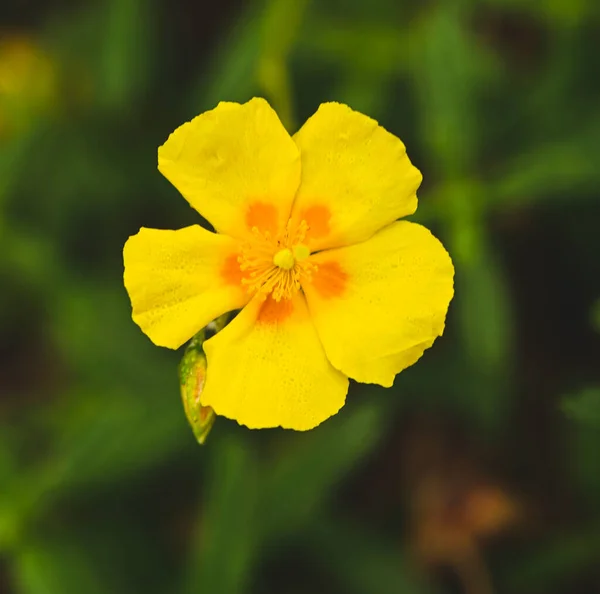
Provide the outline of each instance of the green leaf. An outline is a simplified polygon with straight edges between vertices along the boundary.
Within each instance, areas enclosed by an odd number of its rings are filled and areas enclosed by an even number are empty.
[[[597,332],[600,332],[600,300],[597,300],[592,308],[591,317],[592,325]]]
[[[186,445],[193,446],[193,437],[187,428],[178,390],[176,359],[152,347],[131,322],[125,293],[97,287],[71,286],[67,296],[48,306],[54,309],[57,344],[62,354],[77,372],[69,389],[49,412],[43,408],[33,411],[51,445],[34,461],[29,462],[27,472],[23,472],[11,489],[13,506],[20,521],[29,522],[65,496],[120,481],[131,481],[157,464],[163,462]]]
[[[208,491],[203,508],[197,519],[195,541],[187,563],[188,570],[183,592],[193,594],[200,592],[217,592],[221,594],[240,594],[248,590],[247,585],[251,568],[257,552],[257,541],[259,529],[256,511],[258,500],[259,477],[256,456],[246,436],[239,432],[227,435],[222,441],[212,439],[210,448],[214,448],[211,469],[207,479]]]
[[[587,569],[591,570],[597,566],[598,550],[600,550],[600,526],[596,526],[591,529],[586,529],[576,533],[569,533],[546,535],[543,541],[537,546],[528,551],[519,554],[513,567],[508,570],[503,577],[504,585],[500,591],[518,594],[524,594],[532,592],[571,591],[561,589],[560,585],[569,583]]]
[[[475,158],[479,142],[476,94],[482,82],[484,69],[481,48],[477,48],[466,24],[464,13],[457,3],[445,3],[431,8],[427,18],[422,19],[413,35],[412,69],[420,102],[421,127],[424,140],[428,143],[431,156],[443,174],[454,179],[467,173]]]
[[[105,594],[109,592],[117,594],[113,584],[107,584],[107,575],[101,575],[84,549],[75,541],[68,539],[53,539],[40,541],[36,540],[26,543],[13,559],[13,568],[14,580],[17,585],[19,594],[80,594],[84,592],[88,594]]]
[[[0,233],[4,233],[3,228],[6,224],[4,218],[4,206],[7,196],[9,196],[14,187],[19,181],[20,177],[28,174],[28,168],[30,152],[39,136],[45,132],[45,126],[40,126],[32,130],[17,136],[9,142],[5,140],[0,140],[0,145],[2,150],[0,150]]]
[[[597,3],[593,0],[573,0],[566,2],[563,0],[543,0],[533,3],[525,3],[521,0],[486,0],[486,4],[497,5],[503,9],[517,10],[523,13],[542,18],[553,24],[558,28],[571,28],[576,27],[587,20],[592,19],[597,12]]]
[[[561,406],[564,413],[571,419],[583,424],[595,426],[600,428],[600,388],[589,388],[575,395],[566,397],[562,402]]]
[[[575,487],[580,496],[581,505],[593,510],[597,517],[600,513],[600,463],[597,455],[600,450],[600,432],[598,423],[592,424],[584,422],[571,423],[567,451],[569,463],[567,468],[569,479],[569,483]]]
[[[261,505],[262,530],[266,534],[281,534],[302,528],[305,522],[316,515],[319,510],[331,497],[335,488],[358,463],[376,447],[385,431],[384,410],[372,403],[358,405],[354,402],[352,407],[347,408],[323,425],[307,433],[302,433],[295,444],[281,453],[281,457],[265,480]]]
[[[155,4],[154,0],[105,0],[101,2],[84,3],[78,9],[56,14],[47,28],[47,34],[68,77],[69,101],[78,107],[85,106],[89,112],[97,114],[102,110],[120,111],[127,115],[138,109],[149,83],[154,55],[153,49],[156,45],[154,24]]]
[[[333,19],[314,18],[309,21],[307,28],[311,34],[303,36],[299,39],[299,46],[307,60],[329,60],[338,67],[346,71],[349,79],[361,79],[364,75],[384,78],[389,81],[389,77],[398,72],[405,71],[409,62],[409,46],[406,34],[402,35],[397,26],[382,22],[371,23],[344,21]],[[365,47],[369,48],[368,52],[363,51]]]
[[[105,3],[106,9],[106,21],[101,29],[103,42],[101,49],[97,85],[98,96],[105,106],[112,108],[133,110],[135,102],[141,100],[149,76],[153,28],[150,16],[154,13],[151,9],[153,3],[146,0],[109,0]]]
[[[467,374],[470,380],[464,387],[465,413],[473,417],[477,425],[488,431],[496,431],[503,427],[511,411],[512,356],[514,340],[513,315],[507,280],[500,263],[481,236],[477,242],[477,251],[470,260],[457,267],[456,280],[456,298],[453,306],[457,312],[464,351],[464,361],[468,368]]]
[[[257,73],[261,49],[261,38],[263,27],[260,17],[259,6],[255,3],[251,3],[220,44],[215,49],[215,58],[208,66],[206,70],[199,73],[198,81],[189,94],[189,100],[186,100],[186,112],[195,115],[207,109],[212,109],[222,100],[244,102],[251,98],[258,90]]]
[[[319,524],[308,534],[309,549],[316,559],[321,560],[326,559],[325,569],[339,582],[343,592],[350,594],[421,594],[430,593],[431,589],[420,582],[410,570],[406,554],[392,543],[387,543],[378,535],[370,533],[359,526],[354,526],[347,522],[329,520]]]
[[[91,485],[95,483],[130,478],[171,455],[186,443],[193,444],[193,439],[187,428],[179,394],[176,356],[154,348],[131,322],[129,305],[124,291],[98,286],[72,286],[68,294],[56,304],[55,319],[57,340],[64,354],[78,373],[77,381],[69,392],[63,407],[56,408],[54,429],[57,433],[55,459],[50,468],[57,464],[66,487]]]
[[[295,43],[309,0],[269,0],[263,14],[263,35],[262,39],[263,49],[263,56],[272,59],[287,59]]]
[[[600,121],[594,120],[586,123],[584,128],[573,133],[570,137],[540,144],[510,159],[489,185],[488,199],[492,206],[502,209],[512,208],[552,198],[570,203],[576,198],[596,197],[595,191],[600,181],[600,171],[589,156],[594,153],[600,141]]]
[[[258,74],[261,87],[274,106],[281,120],[290,131],[296,129],[292,87],[288,63],[290,53],[296,40],[305,10],[308,4],[308,0],[269,0],[263,16],[262,48]]]

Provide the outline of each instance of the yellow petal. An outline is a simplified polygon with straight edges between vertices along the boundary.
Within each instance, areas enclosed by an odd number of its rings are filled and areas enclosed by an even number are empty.
[[[409,162],[404,144],[370,118],[338,103],[326,103],[309,119],[293,138],[301,151],[302,165],[302,180],[293,208],[293,219],[298,222],[304,219],[309,224],[308,241],[312,251],[351,244],[363,241],[388,224],[415,211],[417,207],[416,191],[422,179],[420,172]]]
[[[162,174],[175,186],[194,208],[210,222],[218,232],[245,239],[252,227],[273,233],[284,226],[289,216],[292,202],[300,180],[300,159],[298,149],[272,109],[264,99],[255,98],[244,104],[222,102],[213,110],[203,113],[174,131],[158,152],[158,167]]]
[[[196,225],[175,231],[142,228],[139,233],[129,238],[124,247],[124,282],[133,307],[133,319],[147,336],[158,346],[177,348],[215,318],[228,311],[242,307],[249,299],[240,282],[241,274],[231,263],[236,261],[238,245],[236,241],[228,237],[214,234]]]
[[[223,415],[251,428],[281,427],[299,430],[311,429],[339,411],[344,404],[349,380],[329,364],[307,310],[305,300],[300,292],[293,299],[276,302],[269,297],[266,301],[256,296],[226,328],[204,343],[208,361],[206,385],[201,399],[204,406],[211,406],[218,415]]]
[[[392,224],[361,244],[322,252],[312,255],[309,260],[319,266],[309,282],[302,282],[310,313],[329,359],[336,368],[357,381],[391,386],[395,375],[416,361],[443,331],[447,310],[453,294],[453,266],[448,254],[440,242],[425,227],[404,221]]]

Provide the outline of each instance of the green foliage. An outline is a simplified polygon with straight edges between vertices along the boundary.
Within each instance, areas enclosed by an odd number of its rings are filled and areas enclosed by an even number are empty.
[[[310,546],[316,558],[326,559],[342,590],[350,594],[368,592],[375,594],[393,594],[399,592],[418,594],[430,594],[432,590],[416,578],[411,571],[403,553],[392,543],[383,543],[380,538],[366,530],[352,526],[349,522],[329,521],[318,525],[311,536]]]
[[[586,424],[600,426],[600,388],[590,388],[574,396],[568,397],[563,400],[562,406],[563,410],[568,417],[578,422]]]
[[[32,539],[16,555],[14,561],[17,588],[25,594],[51,594],[58,592],[73,594],[83,591],[93,594],[101,594],[107,591],[107,586],[92,562],[74,540],[66,539],[62,541],[37,541]]]
[[[511,592],[548,591],[557,586],[562,587],[566,584],[561,584],[566,575],[575,574],[583,571],[597,560],[597,551],[600,544],[600,531],[597,526],[577,533],[561,533],[554,535],[534,550],[526,552],[522,557],[507,574],[505,588]]]
[[[194,544],[187,564],[189,568],[183,592],[195,592],[199,589],[233,594],[246,591],[251,568],[256,556],[260,526],[257,515],[259,499],[259,477],[256,456],[247,438],[229,437],[221,442],[212,460],[212,472],[208,474],[209,486],[204,509],[201,513]]]
[[[261,51],[261,36],[263,24],[260,16],[262,8],[255,3],[249,3],[246,9],[230,29],[218,43],[213,58],[208,66],[209,76],[202,72],[198,73],[198,78],[189,94],[189,98],[182,98],[189,110],[190,117],[204,110],[213,108],[221,101],[226,100],[244,102],[258,92],[257,72]]]
[[[382,412],[371,405],[364,405],[326,425],[316,429],[304,440],[280,455],[264,485],[264,495],[261,501],[263,521],[262,528],[267,535],[284,535],[289,531],[296,531],[317,514],[324,501],[354,466],[377,445],[383,425]],[[322,455],[327,450],[327,456]]]

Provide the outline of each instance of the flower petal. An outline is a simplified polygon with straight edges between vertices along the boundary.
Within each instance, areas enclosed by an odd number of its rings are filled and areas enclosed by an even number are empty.
[[[142,228],[139,233],[129,238],[124,247],[124,282],[133,307],[133,319],[147,336],[158,346],[177,348],[214,319],[225,312],[242,307],[250,299],[240,283],[241,273],[230,264],[236,260],[238,245],[236,241],[226,236],[217,235],[195,225],[177,231]]]
[[[299,430],[311,429],[337,412],[344,405],[349,380],[329,363],[308,313],[305,300],[300,292],[293,299],[276,302],[269,297],[266,301],[256,296],[226,328],[203,344],[208,360],[206,384],[201,398],[203,406],[211,406],[217,414],[234,419],[250,428],[282,427]]]
[[[273,233],[282,228],[289,217],[292,202],[300,180],[300,158],[298,149],[272,109],[264,99],[255,98],[244,104],[222,102],[213,110],[203,113],[174,131],[158,152],[158,169],[181,193],[197,211],[209,221],[217,231],[239,238],[245,238],[253,226]]]
[[[293,219],[298,222],[305,219],[309,226],[309,245],[312,251],[357,243],[368,238],[380,229],[399,218],[414,213],[417,207],[416,191],[422,179],[420,172],[409,162],[404,144],[396,137],[378,125],[376,121],[340,103],[324,103],[293,138],[302,154],[302,179],[293,208]]]
[[[309,309],[328,358],[336,368],[357,381],[391,386],[395,375],[415,362],[443,331],[447,310],[453,294],[453,266],[448,254],[440,242],[425,227],[401,220],[392,224],[361,244],[313,254],[310,260],[319,266],[311,281],[302,283]]]

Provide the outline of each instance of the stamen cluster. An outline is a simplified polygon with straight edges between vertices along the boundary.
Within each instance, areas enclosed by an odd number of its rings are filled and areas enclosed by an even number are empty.
[[[284,233],[280,237],[275,237],[268,231],[262,231],[255,227],[251,228],[253,238],[242,246],[241,253],[238,259],[240,270],[246,273],[242,279],[242,283],[247,286],[248,291],[252,294],[262,293],[266,296],[270,294],[277,303],[283,299],[291,299],[300,288],[302,280],[309,280],[311,276],[316,270],[316,265],[308,261],[309,249],[302,243],[308,230],[308,224],[303,220],[293,232],[290,228],[289,222]]]

